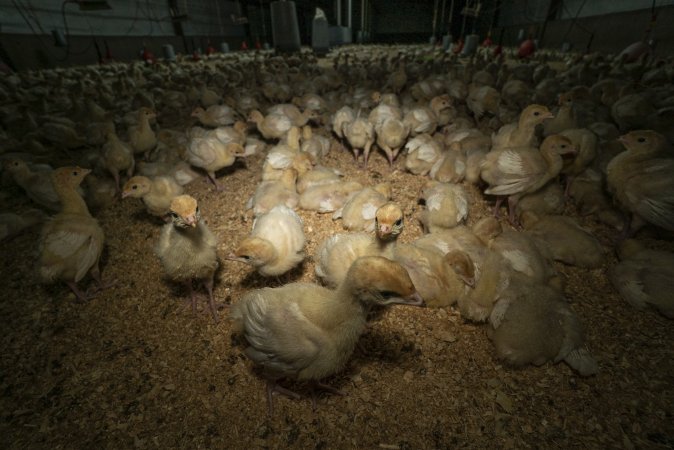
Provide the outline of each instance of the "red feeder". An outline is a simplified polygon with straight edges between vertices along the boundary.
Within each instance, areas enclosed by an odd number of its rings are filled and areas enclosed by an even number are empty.
[[[248,46],[247,41],[243,40],[245,41],[242,41],[241,46],[241,50],[248,50]]]
[[[145,48],[144,47],[142,54],[142,59],[148,64],[152,64],[155,62],[155,58],[154,54]]]
[[[518,57],[521,58],[526,58],[532,56],[535,51],[535,45],[533,40],[532,39],[528,39],[524,41],[523,41],[520,46],[518,52]]]
[[[492,39],[491,39],[488,35],[484,41],[483,40],[482,46],[485,47],[490,47],[493,43]]]
[[[206,55],[211,55],[215,53],[216,51],[216,50],[213,46],[209,44],[207,48],[206,49]]]

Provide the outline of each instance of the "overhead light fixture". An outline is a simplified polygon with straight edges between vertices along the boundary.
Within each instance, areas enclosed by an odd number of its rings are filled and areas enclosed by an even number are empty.
[[[76,0],[77,5],[78,4],[80,11],[91,11],[108,10],[112,9],[109,3],[105,0]]]

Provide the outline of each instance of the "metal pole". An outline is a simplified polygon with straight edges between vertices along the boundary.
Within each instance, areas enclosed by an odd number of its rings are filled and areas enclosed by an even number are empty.
[[[433,31],[432,29],[432,34],[433,38],[435,36],[437,19],[438,7],[438,1],[440,0],[434,0],[433,20],[432,25]]]
[[[361,0],[361,21],[360,28],[361,32],[364,32],[365,24],[365,0]]]
[[[442,0],[442,4],[440,16],[440,26],[439,33],[442,37],[443,31],[442,17],[443,18],[444,18],[445,12],[446,0]]]
[[[347,24],[348,28],[351,28],[352,26],[352,15],[353,11],[352,4],[352,0],[347,0]]]
[[[452,25],[454,6],[454,0],[451,0],[450,3],[449,13],[448,24],[448,34],[451,35],[452,33]]]
[[[342,24],[342,7],[341,0],[336,0],[336,12],[337,26],[341,26]]]

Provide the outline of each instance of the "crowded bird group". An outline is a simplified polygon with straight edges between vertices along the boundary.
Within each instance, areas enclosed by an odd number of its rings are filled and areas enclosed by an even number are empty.
[[[277,382],[291,378],[337,392],[322,381],[344,368],[375,312],[394,304],[456,309],[464,320],[485,324],[497,358],[514,367],[564,362],[584,377],[597,373],[600,365],[586,346],[581,321],[565,295],[565,280],[555,267],[560,263],[590,270],[604,267],[606,254],[616,251],[620,261],[604,272],[620,295],[636,309],[653,308],[670,319],[674,317],[674,254],[653,248],[639,237],[644,231],[667,241],[674,229],[674,60],[643,56],[539,52],[533,59],[521,61],[483,49],[467,60],[424,46],[356,46],[339,48],[319,62],[310,52],[281,56],[268,51],[226,54],[199,61],[185,60],[148,64],[138,62],[21,72],[0,78],[0,156],[3,166],[3,203],[20,191],[26,197],[0,214],[0,239],[10,239],[26,228],[40,224],[37,271],[42,282],[63,282],[82,303],[121,280],[107,280],[99,265],[105,244],[104,230],[92,214],[118,202],[140,201],[160,229],[151,247],[169,282],[181,283],[193,311],[205,309],[216,322],[225,315],[227,330],[245,337],[245,352],[266,379],[270,412],[273,392],[298,396]],[[203,216],[191,187],[207,179],[213,196],[242,195],[227,190],[226,178],[236,171],[248,171],[257,184],[245,207],[253,220],[248,235],[236,236],[227,247]],[[216,270],[228,270],[242,262],[264,279],[265,288],[249,290],[226,306],[217,300]],[[344,231],[325,238],[310,255],[306,243],[313,238],[297,211],[341,223]],[[387,169],[377,184],[365,185],[329,163],[341,151],[361,173],[369,173],[374,158],[381,158]],[[388,176],[402,170],[425,180],[413,209],[397,197]],[[612,247],[604,246],[576,217],[589,216],[613,233]],[[424,233],[419,239],[397,242],[410,221],[418,221]],[[314,282],[295,282],[303,267],[312,267]],[[488,201],[494,208],[479,216],[475,207],[477,201]],[[96,283],[83,287],[89,277]]]

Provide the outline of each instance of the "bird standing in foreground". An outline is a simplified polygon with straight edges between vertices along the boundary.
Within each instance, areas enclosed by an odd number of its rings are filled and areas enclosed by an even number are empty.
[[[173,280],[185,284],[191,300],[192,311],[196,312],[196,298],[193,288],[193,280],[201,280],[207,291],[210,311],[214,320],[218,320],[215,302],[213,297],[214,275],[218,265],[216,250],[217,239],[202,220],[196,199],[188,195],[181,195],[174,198],[170,204],[171,222],[164,225],[162,229],[156,252],[168,277]]]
[[[52,183],[62,205],[60,212],[43,225],[39,248],[40,248],[39,273],[44,281],[51,282],[58,279],[65,282],[79,300],[84,301],[92,298],[93,293],[83,292],[76,285],[89,272],[98,284],[98,290],[105,288],[100,277],[99,261],[105,240],[104,233],[97,221],[91,216],[83,199],[76,189],[90,170],[77,167],[63,167],[53,171],[51,177]]]
[[[276,288],[264,288],[248,292],[233,306],[231,316],[238,331],[244,335],[249,345],[244,352],[256,365],[260,366],[267,381],[267,396],[269,415],[273,413],[273,395],[275,391],[298,399],[299,395],[278,385],[277,380],[284,378],[292,378],[302,381],[311,381],[316,387],[335,392],[339,392],[319,381],[336,373],[344,367],[352,354],[360,336],[365,329],[367,315],[372,306],[385,306],[393,304],[421,305],[422,301],[404,268],[397,263],[382,257],[361,257],[352,264],[343,282],[334,290],[308,283],[294,283]]]
[[[559,174],[563,167],[562,155],[573,154],[577,151],[569,139],[560,135],[551,135],[544,140],[538,152],[535,148],[528,148],[516,149],[512,148],[489,152],[481,166],[481,178],[490,185],[484,192],[491,195],[508,196],[509,219],[512,224],[516,224],[517,203],[520,197],[526,194],[535,192]],[[503,197],[498,197],[494,212],[497,216],[502,198]]]

